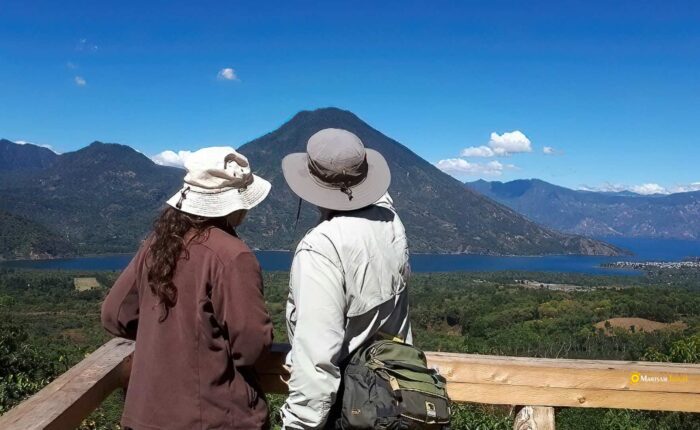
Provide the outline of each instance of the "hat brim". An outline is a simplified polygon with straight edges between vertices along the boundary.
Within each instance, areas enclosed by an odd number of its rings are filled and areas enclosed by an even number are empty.
[[[266,180],[254,174],[254,178],[253,183],[244,190],[240,190],[235,188],[224,191],[217,192],[210,190],[203,190],[192,187],[186,192],[186,196],[182,200],[180,208],[176,207],[180,201],[182,189],[168,200],[167,204],[183,212],[194,215],[210,218],[224,217],[238,210],[249,210],[256,206],[264,200],[270,192],[271,184]],[[185,183],[184,187],[189,186]]]
[[[370,205],[378,201],[388,190],[391,180],[390,170],[386,161],[380,153],[374,150],[366,149],[368,171],[366,179],[358,185],[351,187],[352,193],[352,199],[337,188],[323,186],[312,177],[308,169],[308,155],[304,153],[295,153],[287,155],[282,161],[282,171],[287,183],[294,193],[304,200],[322,208],[341,211],[349,211],[359,209]]]

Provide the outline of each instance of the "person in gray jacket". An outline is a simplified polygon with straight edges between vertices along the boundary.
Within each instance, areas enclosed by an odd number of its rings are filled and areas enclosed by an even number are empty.
[[[379,152],[366,148],[355,134],[340,129],[323,129],[308,140],[306,153],[289,154],[282,162],[284,176],[289,186],[300,198],[317,206],[321,214],[321,222],[306,234],[297,247],[291,268],[289,292],[286,314],[289,338],[292,348],[285,361],[291,370],[289,395],[281,411],[284,429],[314,429],[334,425],[328,418],[341,384],[342,364],[360,346],[380,336],[412,342],[408,308],[407,281],[410,274],[408,247],[404,227],[387,192],[390,184],[390,172],[386,161]]]

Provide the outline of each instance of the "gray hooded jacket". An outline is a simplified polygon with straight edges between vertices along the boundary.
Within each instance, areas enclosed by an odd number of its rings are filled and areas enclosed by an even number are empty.
[[[291,268],[289,293],[286,313],[288,334],[292,348],[285,363],[292,369],[289,384],[289,396],[281,411],[284,429],[311,429],[323,427],[336,397],[341,377],[340,363],[361,345],[380,333],[412,342],[408,314],[408,299],[406,285],[410,272],[407,243],[404,227],[394,209],[388,193],[375,204],[357,211],[337,213],[307,233],[298,246]]]

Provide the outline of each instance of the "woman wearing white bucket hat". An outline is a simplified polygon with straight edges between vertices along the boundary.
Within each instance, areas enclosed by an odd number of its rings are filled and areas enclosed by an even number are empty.
[[[270,183],[252,173],[248,160],[229,146],[202,149],[190,155],[184,164],[187,171],[182,188],[167,202],[168,206],[156,220],[154,231],[143,244],[134,258],[112,287],[102,307],[102,324],[113,335],[137,340],[122,420],[124,428],[142,429],[243,428],[250,429],[263,428],[268,425],[267,406],[259,388],[253,365],[272,342],[272,325],[263,299],[261,270],[254,254],[236,235],[235,229],[243,220],[247,211],[263,201],[269,192]]]

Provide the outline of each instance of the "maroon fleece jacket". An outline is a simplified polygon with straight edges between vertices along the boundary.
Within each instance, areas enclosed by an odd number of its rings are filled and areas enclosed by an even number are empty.
[[[111,334],[137,340],[122,420],[123,426],[135,429],[256,429],[267,427],[267,405],[257,382],[254,365],[260,356],[269,349],[272,339],[272,325],[264,303],[261,270],[255,255],[240,239],[218,228],[213,228],[202,237],[189,243],[178,262],[173,281],[177,289],[177,304],[170,309],[166,319],[161,322],[162,308],[158,299],[151,291],[147,280],[150,239],[144,242],[136,255],[114,284],[102,306],[102,324]]]

